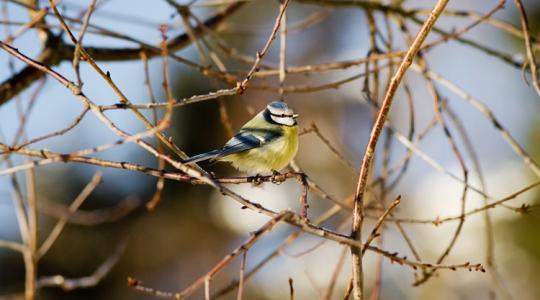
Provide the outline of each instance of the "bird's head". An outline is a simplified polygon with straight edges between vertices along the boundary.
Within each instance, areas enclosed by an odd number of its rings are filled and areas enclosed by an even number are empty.
[[[296,119],[299,115],[294,113],[292,109],[284,102],[278,101],[273,101],[267,105],[263,114],[266,120],[272,123],[287,126],[293,126],[297,125]]]

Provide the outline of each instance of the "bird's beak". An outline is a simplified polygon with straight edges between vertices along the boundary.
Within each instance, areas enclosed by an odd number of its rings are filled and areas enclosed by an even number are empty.
[[[293,118],[295,119],[299,117],[299,114],[293,114],[292,117]]]

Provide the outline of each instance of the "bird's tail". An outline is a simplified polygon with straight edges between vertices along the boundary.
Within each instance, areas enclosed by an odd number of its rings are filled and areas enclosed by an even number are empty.
[[[186,159],[181,163],[189,164],[196,163],[207,160],[219,158],[221,156],[221,152],[220,148],[215,150],[211,151],[193,156]]]

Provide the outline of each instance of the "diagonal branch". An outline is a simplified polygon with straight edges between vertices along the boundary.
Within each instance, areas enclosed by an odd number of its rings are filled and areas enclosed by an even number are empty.
[[[140,53],[144,51],[147,53],[148,58],[160,55],[161,48],[158,46],[150,48],[143,45],[139,47],[131,48],[84,47],[86,51],[95,61],[118,61],[135,60],[140,59]],[[30,66],[27,66],[15,75],[0,83],[0,106],[6,103],[16,95],[28,88],[32,83],[43,77],[43,72]],[[47,43],[39,56],[36,60],[49,67],[57,65],[63,61],[72,61],[75,53],[75,45],[66,45],[60,38],[53,35],[49,34],[47,38]],[[205,35],[207,31],[202,28],[216,28],[224,22],[231,15],[247,2],[240,1],[234,2],[208,19],[202,24],[193,28],[198,37]],[[187,33],[183,33],[172,39],[167,44],[169,51],[176,51],[184,48],[192,43]]]
[[[407,69],[412,63],[422,44],[433,26],[448,2],[448,0],[439,0],[420,30],[392,79],[386,93],[372,130],[368,144],[363,158],[355,196],[353,222],[351,237],[357,241],[361,241],[361,232],[364,215],[363,207],[364,203],[364,193],[366,188],[369,171],[379,137],[390,110],[394,96],[401,81]],[[358,248],[351,247],[353,271],[353,293],[354,299],[363,299],[363,281],[362,258],[362,251]]]

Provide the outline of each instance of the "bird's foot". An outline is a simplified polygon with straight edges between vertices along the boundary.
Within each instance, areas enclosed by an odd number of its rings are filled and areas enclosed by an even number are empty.
[[[248,182],[251,182],[254,186],[258,186],[262,184],[263,180],[263,177],[259,174],[254,175],[256,176],[252,176],[248,178]]]
[[[286,180],[286,176],[283,174],[282,174],[275,170],[273,170],[272,173],[271,182],[278,185],[282,183]]]

